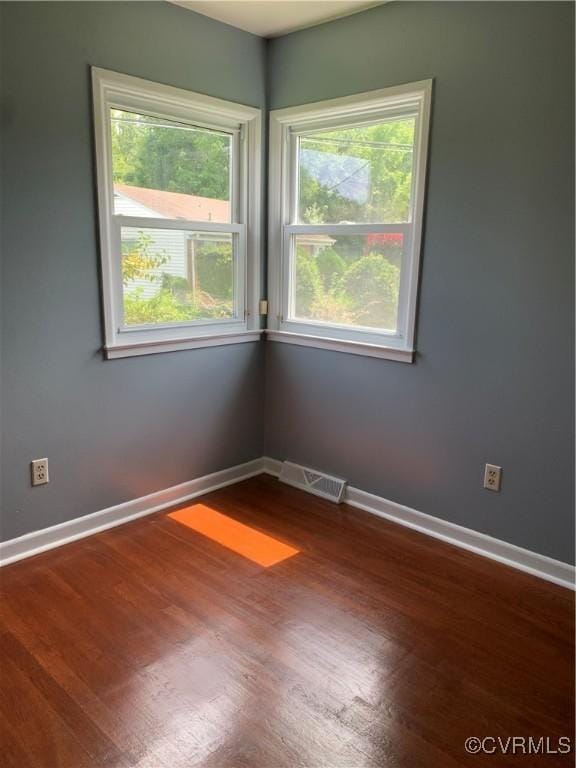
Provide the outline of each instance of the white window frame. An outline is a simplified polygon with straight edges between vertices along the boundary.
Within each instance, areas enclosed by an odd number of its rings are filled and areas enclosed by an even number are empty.
[[[316,347],[413,363],[417,297],[424,205],[432,84],[432,79],[418,82],[332,100],[272,111],[270,115],[269,216],[269,308],[267,338],[273,341]],[[297,192],[298,184],[297,137],[307,132],[342,127],[410,115],[416,118],[410,219],[408,224],[338,224],[306,225],[297,223]],[[327,235],[360,234],[403,231],[404,246],[400,288],[398,331],[393,333],[370,329],[355,329],[349,326],[290,319],[289,298],[290,243],[295,234],[317,234],[321,231]]]
[[[261,335],[259,314],[261,259],[261,110],[99,68],[92,67],[94,119],[105,339],[104,352],[107,359],[176,350],[257,341]],[[231,199],[231,223],[226,224],[174,219],[122,216],[114,213],[110,112],[113,108],[157,116],[162,118],[225,131],[233,136],[233,161]],[[235,264],[235,312],[231,319],[130,327],[123,325],[123,301],[120,226],[231,233],[237,244]]]

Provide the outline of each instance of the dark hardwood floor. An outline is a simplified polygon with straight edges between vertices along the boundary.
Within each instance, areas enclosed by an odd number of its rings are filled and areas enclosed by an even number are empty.
[[[298,554],[266,569],[160,513],[4,568],[1,573],[2,588],[0,765],[4,768],[79,768],[97,766],[138,766],[142,768],[318,768],[496,766],[573,766],[575,755],[465,754],[466,737],[548,737],[552,749],[561,735],[573,738],[574,636],[573,593],[354,509],[330,504],[262,476],[202,497],[202,503],[301,550]]]

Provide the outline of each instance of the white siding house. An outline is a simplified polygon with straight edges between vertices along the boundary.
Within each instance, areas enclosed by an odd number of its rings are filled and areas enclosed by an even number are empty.
[[[122,238],[123,244],[130,243],[136,245],[142,232],[150,236],[149,251],[151,255],[161,254],[167,256],[167,261],[158,268],[151,270],[154,280],[142,279],[130,281],[125,287],[127,294],[138,289],[142,297],[149,298],[157,294],[161,288],[163,273],[188,279],[187,250],[190,233],[184,231],[149,229],[122,227]],[[160,211],[148,207],[129,196],[127,188],[124,184],[121,191],[115,186],[114,199],[115,212],[120,215],[159,218],[169,218]]]

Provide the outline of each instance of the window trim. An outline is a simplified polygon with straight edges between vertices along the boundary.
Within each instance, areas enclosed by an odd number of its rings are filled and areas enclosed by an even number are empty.
[[[419,273],[420,267],[431,105],[432,79],[345,97],[271,111],[270,116],[269,202],[269,308],[267,338],[276,341],[377,357],[413,363]],[[401,335],[324,323],[284,319],[288,298],[286,271],[289,266],[289,236],[321,228],[327,234],[354,234],[392,227],[385,224],[331,224],[315,225],[295,224],[297,199],[297,173],[294,166],[296,137],[312,131],[408,115],[410,108],[416,115],[416,128],[413,179],[412,221],[408,223],[404,231],[408,233],[408,268],[402,270],[400,296],[404,321]]]
[[[259,314],[261,262],[261,110],[92,66],[94,128],[104,324],[104,354],[107,359],[168,351],[257,341],[261,335]],[[223,224],[114,215],[114,202],[109,112],[111,108],[142,112],[167,119],[183,121],[233,134],[237,151],[233,157],[236,167],[232,175],[235,180],[231,193],[231,223]],[[231,232],[238,243],[238,288],[240,317],[205,322],[129,328],[121,326],[122,304],[121,262],[119,236],[120,225],[132,227],[134,221],[139,226],[200,231]]]

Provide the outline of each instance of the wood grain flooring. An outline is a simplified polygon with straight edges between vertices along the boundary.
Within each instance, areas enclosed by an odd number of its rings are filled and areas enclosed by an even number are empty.
[[[77,768],[138,766],[142,768],[365,768],[450,768],[454,766],[573,766],[574,754],[465,754],[464,743],[468,736],[489,737],[548,737],[551,750],[561,735],[574,738],[574,595],[569,591],[346,506],[338,507],[261,476],[202,497],[202,503],[301,551],[266,569],[160,513],[2,569],[0,765],[5,768]]]

